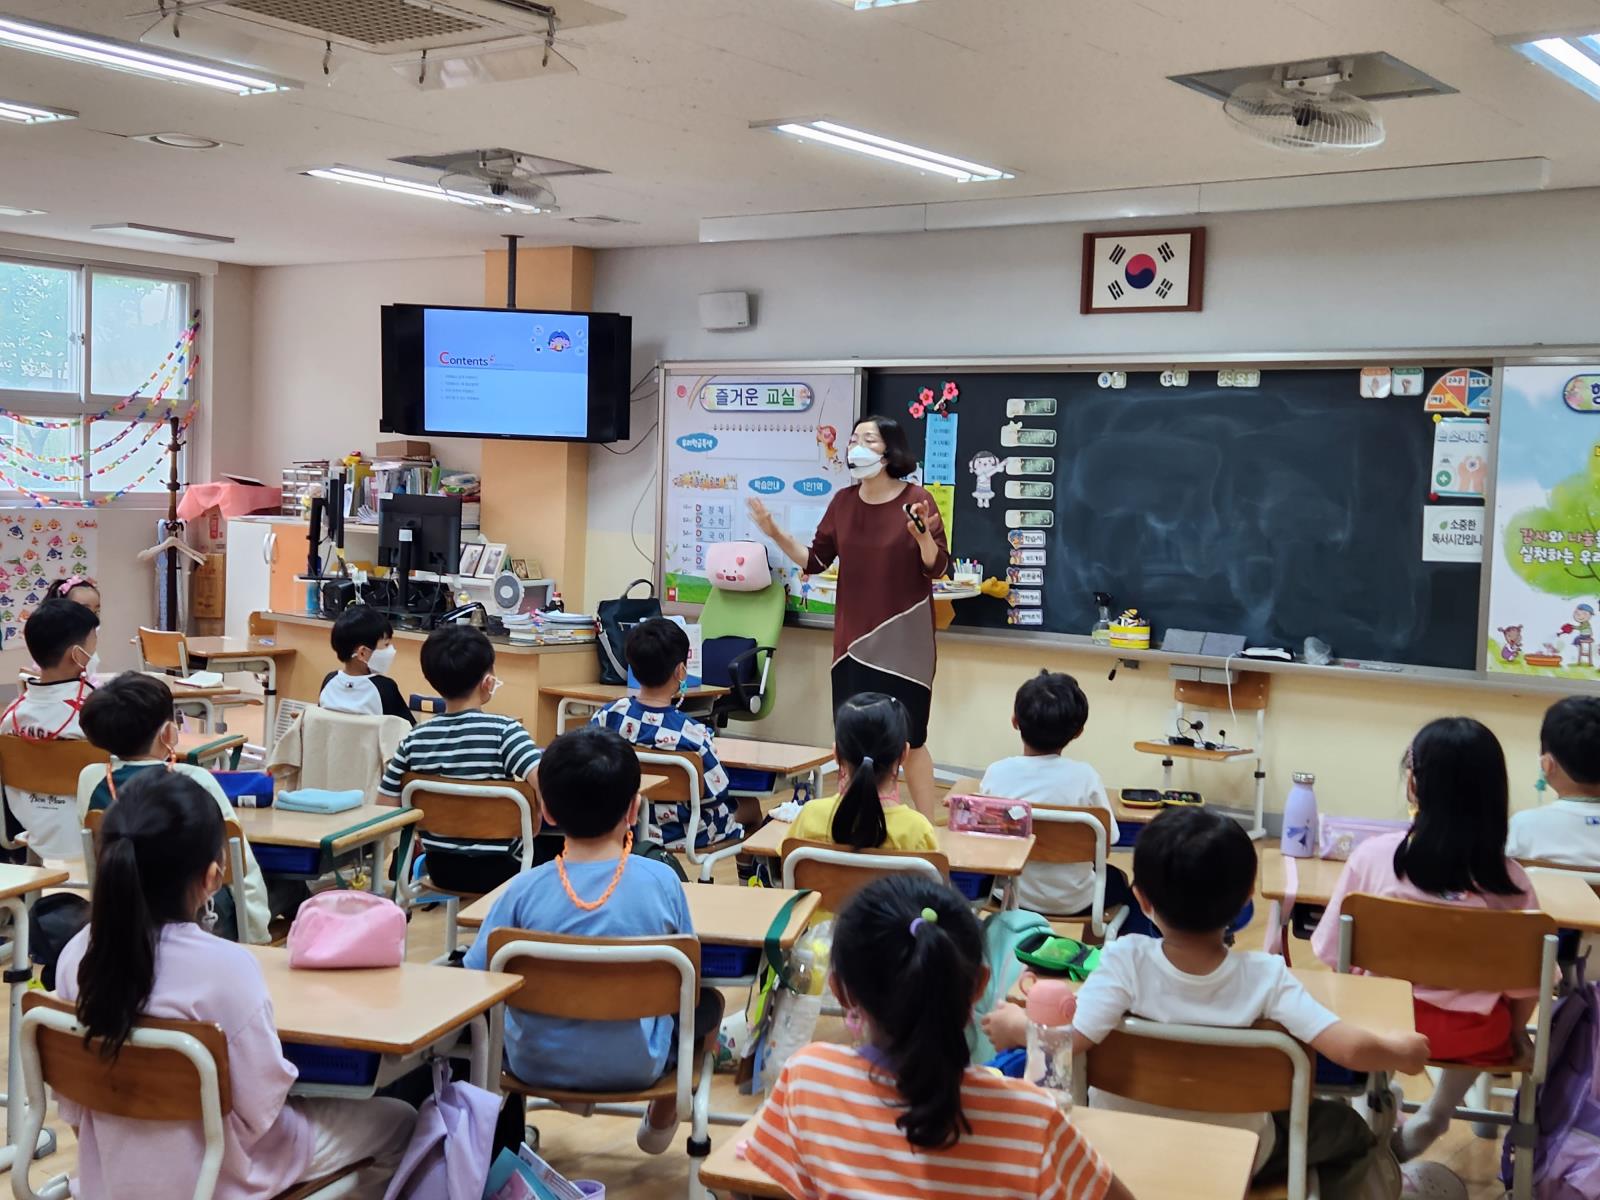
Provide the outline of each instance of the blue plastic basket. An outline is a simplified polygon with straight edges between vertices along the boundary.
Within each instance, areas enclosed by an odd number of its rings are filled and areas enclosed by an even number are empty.
[[[381,1056],[376,1052],[351,1050],[340,1047],[289,1043],[285,1042],[282,1047],[285,1058],[296,1066],[301,1083],[362,1087],[373,1085],[377,1077]]]
[[[777,785],[778,777],[776,772],[751,768],[725,767],[729,782],[729,790],[736,792],[767,794],[773,792]]]
[[[321,858],[321,847],[299,847],[254,843],[251,848],[263,874],[298,875],[306,876],[320,874]]]
[[[703,977],[715,979],[738,979],[747,977],[755,974],[761,961],[762,951],[759,947],[707,944],[703,943],[701,949],[701,973]]]
[[[993,884],[993,876],[979,873],[952,871],[950,875],[951,885],[970,901],[975,901],[988,894]]]

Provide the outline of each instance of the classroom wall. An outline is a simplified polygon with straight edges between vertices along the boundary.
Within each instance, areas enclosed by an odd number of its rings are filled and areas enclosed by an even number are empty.
[[[595,306],[633,315],[636,378],[659,358],[735,359],[1298,350],[1596,342],[1600,281],[1574,267],[1600,254],[1595,191],[1228,215],[1209,218],[1205,310],[1198,314],[1079,316],[1078,267],[1083,226],[1041,226],[943,233],[603,251],[598,255]],[[1270,807],[1279,807],[1292,770],[1315,770],[1324,807],[1363,815],[1399,815],[1396,765],[1410,733],[1431,716],[1460,711],[1483,718],[1505,741],[1517,799],[1531,803],[1542,697],[1360,678],[1317,684],[1285,677],[1275,680],[1266,741]],[[1133,739],[1164,732],[1173,697],[1165,670],[1149,667],[1106,681],[1106,660],[990,639],[975,643],[943,638],[930,745],[939,763],[973,769],[1015,749],[1008,718],[1015,685],[1042,665],[1078,675],[1094,707],[1084,749],[1113,787],[1157,782],[1160,761],[1132,752]],[[654,547],[654,434],[591,458],[588,596],[613,596],[627,580],[649,573]],[[789,629],[779,655],[781,698],[763,736],[827,741],[828,634]],[[756,327],[739,333],[707,333],[699,328],[695,297],[703,291],[753,291]],[[1250,764],[1178,766],[1176,782],[1202,790],[1213,802],[1246,805],[1251,795]],[[634,411],[635,429],[648,430],[655,413],[652,396]],[[1244,736],[1225,715],[1211,724]]]

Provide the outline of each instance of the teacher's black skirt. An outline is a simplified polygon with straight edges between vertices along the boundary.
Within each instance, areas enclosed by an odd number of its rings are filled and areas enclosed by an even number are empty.
[[[910,719],[909,747],[919,748],[925,745],[931,704],[931,688],[898,675],[869,666],[847,655],[839,660],[832,668],[831,675],[833,710],[837,711],[849,698],[862,693],[875,692],[893,696],[905,706]]]

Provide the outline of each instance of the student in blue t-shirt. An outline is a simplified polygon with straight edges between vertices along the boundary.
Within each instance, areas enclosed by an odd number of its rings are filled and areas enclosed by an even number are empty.
[[[565,849],[558,859],[518,875],[492,908],[463,964],[470,969],[487,969],[489,937],[501,927],[580,937],[643,937],[694,933],[682,882],[668,865],[631,853],[632,830],[638,815],[640,768],[632,747],[615,732],[591,726],[563,734],[549,745],[538,765],[538,789],[546,821],[565,830]],[[505,1044],[508,1070],[526,1083],[557,1089],[599,1092],[629,1091],[651,1085],[676,1063],[676,1018],[666,1016],[635,1021],[578,1021],[507,1010]],[[678,1122],[675,1097],[652,1102],[635,1135],[641,1149],[660,1154],[671,1144]],[[724,1001],[714,988],[702,988],[695,1014],[696,1044],[716,1035]]]

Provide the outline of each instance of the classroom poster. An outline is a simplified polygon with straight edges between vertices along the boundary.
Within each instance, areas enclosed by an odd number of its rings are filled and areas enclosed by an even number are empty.
[[[1487,639],[1489,671],[1579,679],[1600,679],[1595,650],[1595,617],[1600,605],[1600,363],[1593,366],[1522,365],[1505,367],[1501,392]]]
[[[1482,546],[1484,509],[1479,506],[1455,505],[1430,505],[1423,508],[1423,538],[1422,559],[1429,562],[1455,562],[1476,563],[1482,561]]]
[[[1432,468],[1432,494],[1438,497],[1481,498],[1485,495],[1490,428],[1487,420],[1468,418],[1444,418],[1435,427]]]
[[[20,640],[22,627],[53,581],[75,575],[94,576],[97,572],[96,548],[98,519],[94,512],[81,510],[48,510],[32,507],[0,510],[0,647],[9,649]]]
[[[791,611],[833,613],[835,581],[826,575],[802,579],[799,570],[754,524],[746,511],[749,498],[760,498],[781,526],[803,544],[809,543],[836,491],[850,482],[843,456],[855,415],[857,380],[855,371],[835,372],[773,370],[757,373],[706,374],[667,370],[662,418],[663,470],[662,571],[664,597],[671,602],[702,604],[710,594],[706,555],[712,545],[733,540],[766,543],[774,575],[786,583]]]

